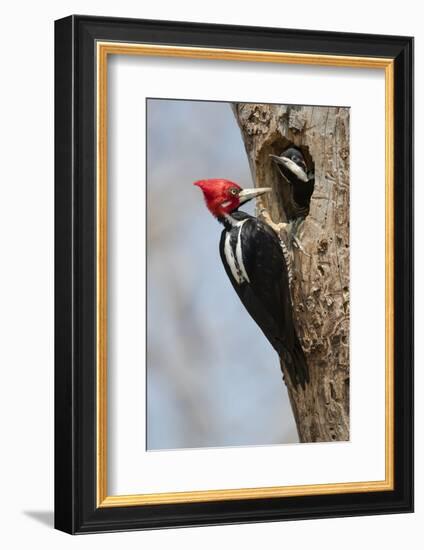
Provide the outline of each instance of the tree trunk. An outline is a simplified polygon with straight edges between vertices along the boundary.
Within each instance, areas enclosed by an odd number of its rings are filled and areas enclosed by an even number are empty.
[[[309,169],[315,169],[315,184],[309,212],[298,233],[298,239],[304,250],[292,246],[293,278],[292,290],[293,312],[297,333],[301,341],[310,372],[310,382],[305,389],[293,387],[283,364],[283,369],[300,441],[305,442],[349,440],[349,112],[348,108],[250,104],[234,104],[233,109],[241,131],[256,187],[272,186],[274,193],[267,195],[258,207],[265,207],[274,223],[285,222],[291,207],[289,186],[270,159],[269,154],[279,155],[290,145],[298,146],[304,154]]]

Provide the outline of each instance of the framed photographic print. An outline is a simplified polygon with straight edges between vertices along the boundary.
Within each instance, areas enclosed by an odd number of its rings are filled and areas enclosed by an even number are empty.
[[[78,533],[404,512],[413,510],[413,239],[412,110],[413,38],[404,37],[72,16],[55,23],[55,308],[55,525],[59,530]]]

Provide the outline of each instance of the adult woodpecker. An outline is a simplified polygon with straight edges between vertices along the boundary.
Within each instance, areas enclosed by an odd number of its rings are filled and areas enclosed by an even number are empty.
[[[271,191],[271,188],[242,189],[238,184],[224,179],[207,179],[193,183],[202,190],[207,207],[211,213],[224,227],[221,236],[219,248],[222,261],[226,272],[235,290],[248,312],[263,332],[278,354],[287,371],[294,386],[300,385],[304,388],[309,379],[308,369],[303,351],[294,327],[288,270],[281,241],[273,229],[257,218],[238,210],[241,205],[254,198]]]

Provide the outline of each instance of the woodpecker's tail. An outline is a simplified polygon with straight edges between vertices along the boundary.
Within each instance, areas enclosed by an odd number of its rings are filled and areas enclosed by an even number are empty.
[[[310,379],[308,367],[304,353],[299,340],[295,336],[295,343],[293,349],[289,351],[284,349],[280,356],[281,367],[284,375],[284,366],[291,380],[292,384],[296,387],[300,384],[304,390]]]

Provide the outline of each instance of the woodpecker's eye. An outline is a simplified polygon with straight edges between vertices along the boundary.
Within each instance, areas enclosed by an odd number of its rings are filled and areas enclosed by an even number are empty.
[[[239,194],[239,189],[235,188],[231,188],[229,191],[230,194],[234,196]]]

